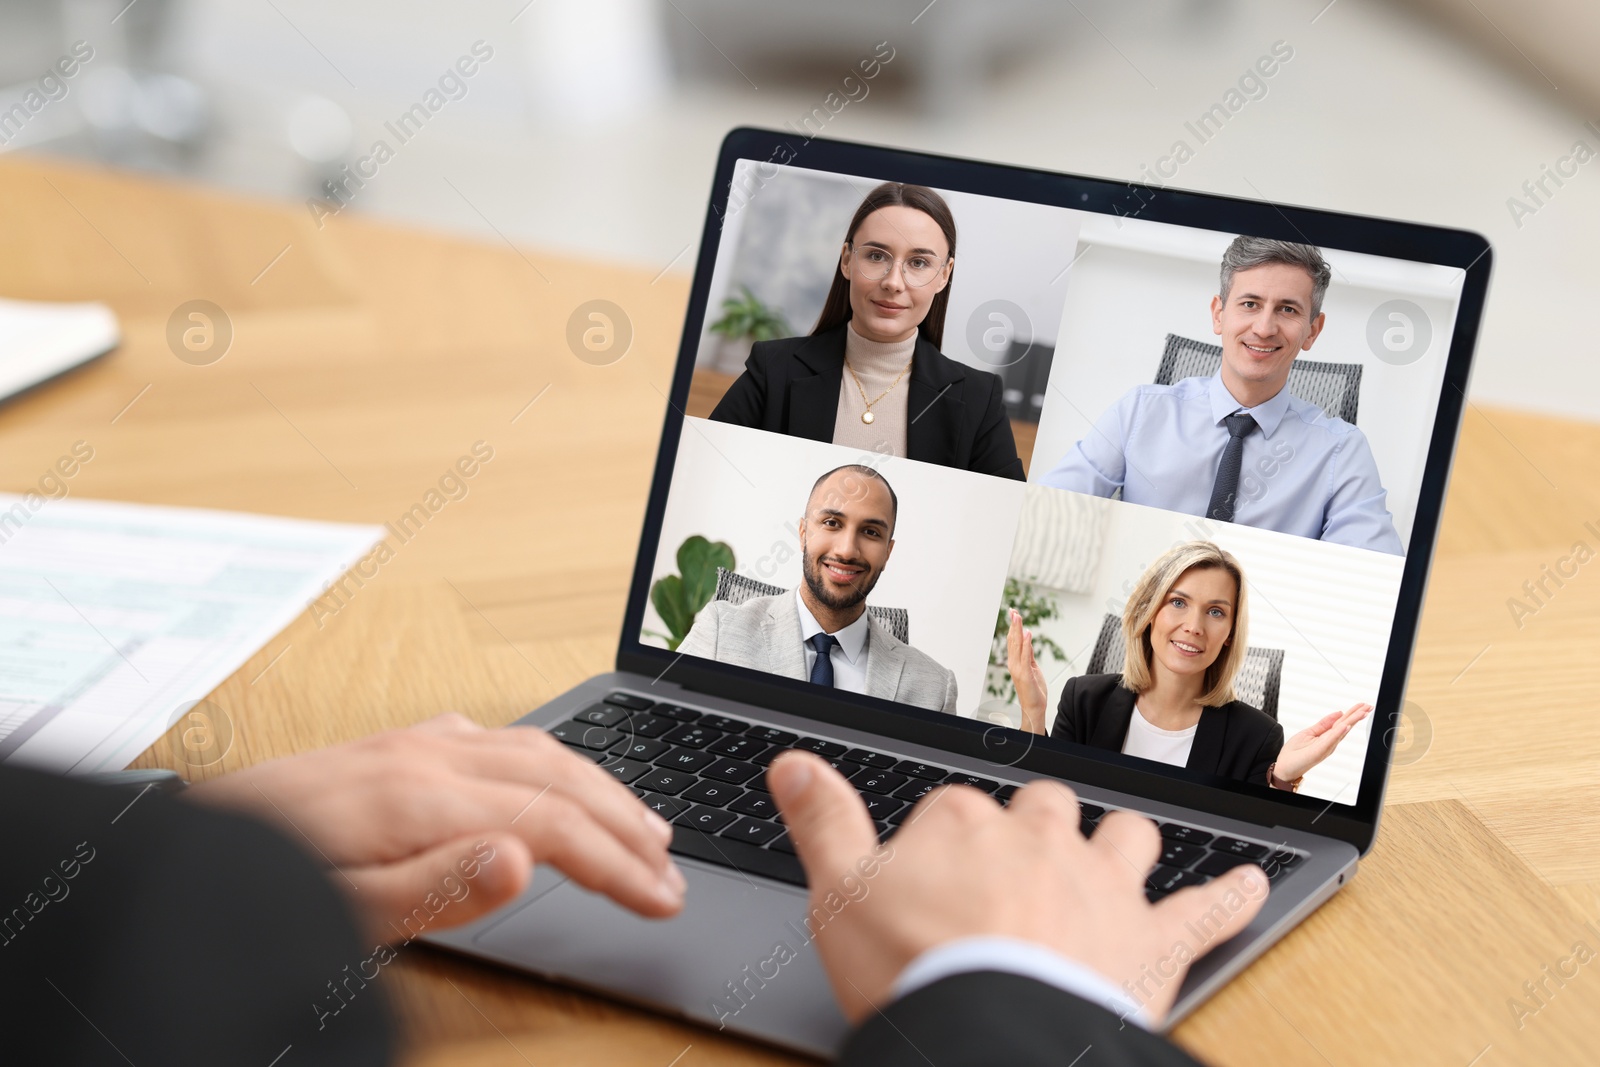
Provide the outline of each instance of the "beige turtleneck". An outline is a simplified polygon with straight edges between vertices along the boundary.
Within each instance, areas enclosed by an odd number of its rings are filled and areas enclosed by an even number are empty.
[[[916,347],[918,333],[903,342],[885,343],[869,340],[856,331],[852,322],[847,322],[846,354],[832,443],[905,458],[910,370],[906,369]],[[872,403],[873,423],[863,423],[861,416],[867,408],[862,391]]]

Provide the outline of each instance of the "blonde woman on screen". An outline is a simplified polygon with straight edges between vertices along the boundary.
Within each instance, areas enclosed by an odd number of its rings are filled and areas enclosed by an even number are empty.
[[[1209,774],[1294,791],[1309,770],[1327,758],[1349,731],[1372,711],[1372,704],[1358,703],[1343,712],[1333,712],[1286,741],[1282,726],[1262,711],[1235,698],[1233,682],[1245,659],[1248,612],[1245,583],[1238,559],[1209,541],[1190,541],[1170,549],[1143,573],[1125,607],[1123,621],[1126,655],[1121,673],[1076,676],[1067,681],[1050,736]],[[1049,688],[1033,653],[1032,636],[1013,609],[1008,637],[1008,665],[1021,704],[1023,729],[1044,734]]]

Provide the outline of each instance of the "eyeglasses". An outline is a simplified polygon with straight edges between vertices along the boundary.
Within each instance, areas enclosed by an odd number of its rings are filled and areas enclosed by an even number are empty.
[[[874,246],[861,246],[852,248],[852,262],[855,269],[865,278],[872,281],[882,280],[890,274],[896,262],[895,257],[885,250]],[[933,281],[948,260],[935,258],[922,253],[914,253],[900,261],[901,275],[906,285],[920,288]]]

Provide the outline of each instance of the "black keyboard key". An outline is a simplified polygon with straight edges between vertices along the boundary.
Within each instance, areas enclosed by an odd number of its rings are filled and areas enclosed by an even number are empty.
[[[770,793],[766,780],[766,772],[764,768],[758,775],[743,783],[746,789],[757,791],[764,793]]]
[[[1098,826],[1098,820],[1085,818],[1080,818],[1080,832],[1085,839],[1092,837]]]
[[[586,708],[574,715],[573,721],[604,727],[611,727],[624,720],[628,714],[626,709],[612,705],[601,703]]]
[[[871,794],[863,794],[862,799],[871,817],[876,821],[886,821],[890,816],[899,811],[905,806],[903,801],[890,797]]]
[[[1212,850],[1246,858],[1250,860],[1257,860],[1267,855],[1269,851],[1267,846],[1231,837],[1221,837],[1212,842],[1210,846]]]
[[[1005,784],[998,787],[993,794],[998,801],[1004,806],[1009,804],[1012,798],[1020,787],[1013,784]]]
[[[689,748],[698,749],[704,748],[723,737],[720,731],[708,730],[696,724],[681,724],[664,735],[664,739],[677,745]]]
[[[605,697],[605,702],[633,710],[640,711],[651,708],[654,704],[652,700],[621,692],[614,692]]]
[[[1197,873],[1168,866],[1158,865],[1146,879],[1146,888],[1155,890],[1164,894],[1174,892],[1187,886],[1203,884],[1210,879]]]
[[[603,769],[614,777],[625,784],[631,783],[652,769],[648,764],[628,759],[618,759],[613,762],[606,764]]]
[[[673,719],[654,714],[637,712],[629,714],[627,718],[616,727],[631,736],[650,739],[659,738],[679,724]]]
[[[770,851],[784,852],[790,855],[796,855],[796,850],[791,838],[786,832],[784,835],[774,840],[769,847]]]
[[[569,721],[550,728],[549,733],[562,742],[571,746],[597,752],[604,751],[623,739],[625,735],[615,730],[574,721]]]
[[[730,758],[723,758],[700,772],[705,777],[728,783],[742,783],[762,773],[761,768],[754,764]]]
[[[888,795],[907,784],[911,780],[906,776],[893,771],[878,770],[867,768],[855,774],[850,780],[860,791],[883,795]]]
[[[1101,818],[1105,813],[1105,809],[1101,806],[1087,802],[1079,801],[1080,816],[1086,819],[1097,820]]]
[[[772,819],[778,815],[778,809],[771,796],[762,792],[746,792],[727,805],[728,809],[753,818]]]
[[[743,790],[735,785],[702,779],[683,791],[681,798],[695,803],[718,807],[722,807],[742,794]]]
[[[670,796],[647,792],[642,799],[648,808],[670,821],[691,807],[689,803]]]
[[[1167,840],[1197,845],[1205,845],[1212,841],[1214,834],[1192,827],[1177,823],[1168,822],[1160,824],[1160,834]]]
[[[845,759],[879,770],[885,770],[892,769],[897,762],[896,758],[882,753],[857,748],[847,751],[844,755]]]
[[[992,793],[999,788],[999,782],[966,772],[958,771],[952,771],[945,780],[948,784],[957,784],[966,785],[988,793]]]
[[[781,825],[768,821],[742,817],[722,831],[721,836],[757,845],[764,845],[785,833]]]
[[[1212,852],[1207,855],[1193,868],[1194,872],[1210,876],[1220,875],[1237,866],[1247,864],[1253,861],[1248,857],[1222,852]]]
[[[894,770],[914,778],[918,778],[934,782],[943,782],[950,773],[947,769],[911,760],[903,760],[895,765]]]
[[[1164,847],[1159,860],[1160,863],[1169,867],[1185,869],[1194,865],[1206,852],[1205,847],[1174,841],[1163,841]]]
[[[914,803],[942,783],[923,780],[918,780],[910,782],[894,791],[892,795],[903,800]]]
[[[715,834],[733,822],[738,816],[721,809],[697,804],[681,815],[677,820],[686,826],[710,834]]]
[[[748,729],[751,724],[734,718],[719,715],[709,714],[697,720],[697,725],[727,733],[742,733]]]
[[[706,747],[707,751],[734,758],[752,761],[757,756],[765,752],[769,746],[766,742],[747,736],[726,736]]]
[[[845,745],[817,738],[803,737],[796,741],[792,747],[803,750],[813,752],[819,755],[830,758],[843,756],[848,749]]]
[[[692,774],[658,767],[645,777],[636,780],[635,785],[653,792],[675,796],[697,780]]]
[[[767,726],[757,725],[746,731],[747,736],[771,745],[787,746],[798,740],[798,735],[794,733]]]
[[[701,718],[702,712],[672,704],[658,704],[652,709],[653,713],[682,722],[691,722]]]
[[[652,762],[661,755],[671,750],[671,746],[663,741],[643,739],[625,740],[611,750],[611,754],[628,759]]]
[[[684,748],[675,748],[654,761],[656,765],[668,769],[696,773],[715,762],[719,758],[711,754]]]
[[[1288,850],[1279,849],[1273,852],[1271,856],[1261,861],[1261,865],[1268,876],[1269,884],[1275,884],[1288,874],[1293,867],[1303,858],[1298,854]]]
[[[735,818],[728,813],[714,809],[691,809],[674,823],[673,841],[670,847],[673,852],[734,869],[745,873],[767,877],[801,887],[806,885],[804,871],[792,850],[763,848],[747,842],[725,837],[714,837],[691,828],[696,811],[704,810],[720,817]]]

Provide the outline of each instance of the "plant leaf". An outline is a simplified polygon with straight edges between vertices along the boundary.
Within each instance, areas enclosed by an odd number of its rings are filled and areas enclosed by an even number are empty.
[[[679,575],[667,575],[654,582],[651,589],[651,601],[674,638],[668,645],[674,650],[687,634],[693,622],[694,612],[690,610],[684,596],[684,584]]]

